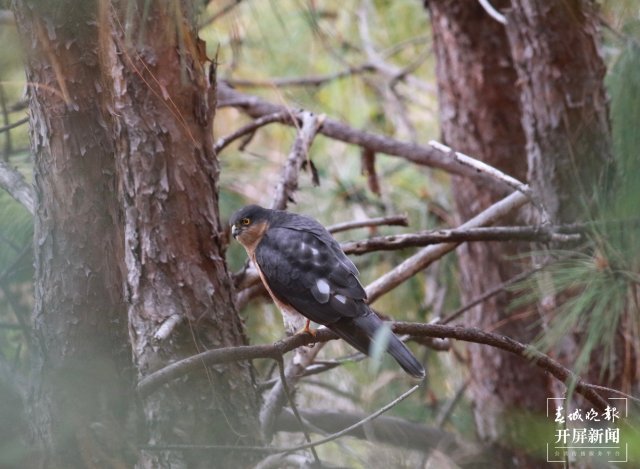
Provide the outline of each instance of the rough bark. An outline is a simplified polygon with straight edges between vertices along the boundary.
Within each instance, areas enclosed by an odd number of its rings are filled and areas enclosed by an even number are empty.
[[[530,181],[541,197],[553,222],[572,222],[589,218],[609,196],[614,170],[607,95],[604,86],[606,67],[598,51],[599,38],[596,5],[591,0],[568,0],[560,2],[547,2],[540,0],[514,0],[507,13],[508,21],[507,30],[521,87],[522,119],[526,133]],[[638,380],[634,371],[638,359],[633,337],[629,337],[627,320],[620,320],[614,346],[616,359],[607,374],[609,386],[634,392],[627,387]],[[576,332],[565,336],[556,351],[563,363],[573,367],[584,341],[582,334]],[[601,372],[605,364],[611,365],[600,349],[592,353],[588,370],[581,372],[594,382],[601,382],[603,378]],[[548,316],[556,306],[568,300],[574,294],[564,293],[550,299],[539,308]],[[546,34],[537,34],[542,29]]]
[[[609,182],[612,160],[607,98],[603,83],[606,68],[598,52],[597,22],[592,10],[595,6],[591,1],[577,0],[564,0],[556,3],[539,0],[514,0],[507,13],[508,21],[506,28],[519,81],[523,128],[526,132],[529,177],[532,187],[541,197],[553,222],[572,222],[592,208],[594,195],[602,192]]]
[[[521,180],[525,180],[527,168],[525,135],[520,122],[521,111],[515,71],[504,26],[492,19],[477,2],[461,2],[454,0],[429,0],[433,35],[441,126],[444,142],[454,149],[474,156]],[[518,413],[544,411],[548,395],[547,380],[543,372],[523,365],[522,361],[496,349],[471,344],[468,348],[470,380],[469,390],[473,403],[477,433],[487,444],[496,445],[527,438],[526,429],[521,428],[511,417]],[[458,249],[463,302],[467,302],[520,273],[524,267],[512,258],[527,251],[527,244],[505,243],[467,243]],[[524,310],[509,311],[508,306],[512,298],[506,291],[482,303],[466,314],[461,321],[465,324],[496,331],[527,343],[534,338],[538,330],[534,325],[536,319]],[[461,218],[466,220],[506,195],[503,189],[480,186],[471,179],[457,177],[453,185],[456,207]],[[503,466],[515,462],[525,468],[530,463],[526,455],[509,450],[504,455],[511,462],[502,461]],[[521,218],[512,217],[504,224],[525,222]],[[509,2],[492,2],[498,8]]]
[[[125,421],[130,385],[125,374],[130,365],[125,312],[121,292],[121,276],[116,259],[123,254],[117,205],[113,146],[96,97],[102,87],[98,63],[96,26],[84,3],[15,1],[14,10],[26,50],[26,67],[30,104],[31,145],[34,156],[34,176],[36,197],[35,226],[35,304],[33,326],[39,353],[33,372],[34,382],[30,397],[30,423],[36,445],[32,467],[122,467],[123,444],[120,438]]]
[[[111,35],[102,34],[103,64],[110,83],[120,200],[125,210],[125,253],[130,334],[134,358],[140,378],[174,361],[211,348],[246,344],[246,339],[232,299],[232,289],[224,258],[218,203],[217,183],[219,172],[218,162],[213,150],[212,126],[215,108],[215,74],[204,54],[204,43],[197,38],[190,2],[132,2],[118,10],[103,10],[101,23],[110,25]],[[250,363],[240,362],[225,367],[206,367],[176,382],[170,383],[146,398],[143,403],[150,444],[250,444],[258,438],[257,397]],[[143,451],[139,467],[211,467],[210,460],[197,453],[174,451]],[[253,457],[247,453],[226,452],[215,456],[218,467],[241,467]]]

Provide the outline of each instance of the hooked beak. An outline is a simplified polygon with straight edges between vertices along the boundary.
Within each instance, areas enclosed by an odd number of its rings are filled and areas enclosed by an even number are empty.
[[[237,238],[238,235],[240,231],[238,227],[234,224],[233,226],[232,224],[231,232],[234,239]]]

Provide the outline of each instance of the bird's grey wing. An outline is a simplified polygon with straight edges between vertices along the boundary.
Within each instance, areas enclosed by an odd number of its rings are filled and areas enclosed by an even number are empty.
[[[336,252],[317,237],[313,232],[285,227],[271,227],[265,234],[256,249],[255,255],[256,261],[272,292],[281,301],[292,306],[303,315],[317,323],[327,325],[346,317],[356,317],[362,315],[365,311],[362,307],[366,294],[353,271]]]

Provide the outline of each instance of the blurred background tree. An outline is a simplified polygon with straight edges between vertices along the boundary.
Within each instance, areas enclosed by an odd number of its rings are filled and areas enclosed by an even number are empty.
[[[431,229],[454,228],[511,192],[429,158],[433,138],[531,184],[548,220],[533,206],[500,220],[501,225],[588,223],[579,243],[466,242],[452,255],[441,257],[374,302],[375,310],[396,320],[436,323],[463,306],[455,322],[532,343],[590,381],[638,395],[638,273],[637,210],[638,8],[634,1],[569,0],[545,7],[541,1],[493,1],[497,15],[483,2],[427,1],[278,1],[231,0],[227,2],[41,1],[4,2],[0,23],[0,89],[2,174],[16,170],[36,185],[35,217],[4,191],[0,192],[0,435],[0,466],[17,467],[39,463],[54,467],[184,467],[283,467],[320,462],[350,467],[502,466],[541,467],[553,429],[543,421],[547,397],[564,397],[565,386],[525,360],[485,345],[418,339],[410,346],[429,366],[428,386],[393,408],[396,420],[382,419],[363,433],[281,458],[247,450],[231,451],[214,445],[265,445],[258,432],[261,400],[280,377],[271,360],[204,366],[136,400],[135,383],[167,365],[206,349],[272,342],[284,336],[279,312],[253,284],[243,250],[225,234],[226,218],[244,203],[271,204],[297,130],[292,117],[300,107],[368,132],[367,136],[322,128],[305,158],[317,173],[318,186],[304,170],[289,208],[331,223],[405,214],[411,227],[370,226],[335,234],[340,241]],[[334,340],[320,350],[315,365],[331,369],[297,381],[295,401],[313,432],[336,432],[404,392],[409,384],[391,362],[333,361],[353,351]],[[416,247],[355,256],[365,286],[415,254]],[[292,447],[305,440],[287,410],[275,424],[274,446]],[[272,122],[215,151],[217,140],[277,109]],[[217,64],[218,110],[214,120],[215,77],[212,60]],[[364,138],[387,138],[383,145],[362,143]],[[25,122],[27,105],[31,122],[31,148]]]

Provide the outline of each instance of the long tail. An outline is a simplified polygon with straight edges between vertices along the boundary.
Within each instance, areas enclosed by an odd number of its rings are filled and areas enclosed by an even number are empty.
[[[383,321],[367,307],[367,313],[362,316],[354,318],[343,318],[338,321],[327,326],[356,349],[365,354],[369,355],[372,339],[379,328],[383,326]],[[387,351],[409,375],[422,379],[425,377],[425,369],[408,348],[392,333],[390,333]]]

